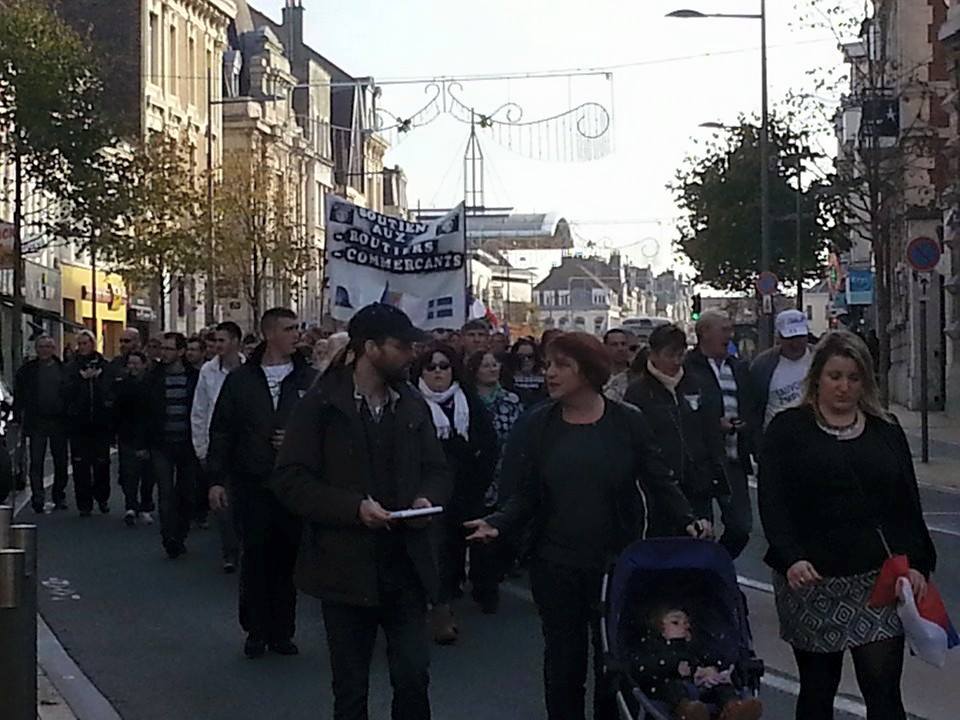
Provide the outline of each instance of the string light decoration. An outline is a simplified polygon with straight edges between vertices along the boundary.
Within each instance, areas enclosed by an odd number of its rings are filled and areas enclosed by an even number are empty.
[[[406,116],[398,115],[378,106],[374,110],[375,126],[372,130],[385,136],[392,146],[400,144],[406,135],[417,129],[428,126],[444,115],[466,125],[472,125],[499,145],[528,159],[551,162],[570,163],[592,162],[610,155],[613,149],[612,114],[603,104],[593,101],[585,102],[554,115],[527,120],[522,106],[512,101],[504,103],[490,112],[481,111],[463,99],[463,85],[457,80],[442,79],[428,84],[423,88],[429,99],[421,108]],[[612,107],[613,85],[612,73],[586,73],[601,76],[607,81]]]

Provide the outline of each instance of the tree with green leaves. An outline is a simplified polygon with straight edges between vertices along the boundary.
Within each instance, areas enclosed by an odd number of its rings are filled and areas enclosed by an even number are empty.
[[[240,297],[246,302],[253,319],[260,317],[268,290],[287,296],[305,283],[307,274],[318,266],[318,251],[305,235],[303,225],[298,222],[293,190],[286,175],[271,170],[267,144],[262,140],[259,149],[249,154],[236,152],[227,154],[224,159],[224,180],[215,191],[215,242],[216,276],[223,290],[222,295]]]
[[[153,299],[161,309],[173,278],[192,275],[205,269],[207,255],[204,213],[205,199],[190,168],[189,159],[181,143],[166,133],[157,133],[132,151],[125,166],[131,182],[126,210],[117,228],[97,241],[97,252],[130,281],[150,288]],[[161,330],[164,326],[165,313],[161,312]]]
[[[683,214],[679,227],[678,248],[689,258],[697,273],[697,281],[722,290],[753,293],[760,268],[760,189],[759,126],[743,120],[739,126],[728,128],[723,135],[705,145],[703,152],[688,157],[670,187]],[[835,236],[834,202],[811,174],[800,178],[801,207],[799,220],[796,211],[798,157],[802,168],[815,157],[802,133],[792,131],[783,123],[773,121],[770,128],[770,149],[771,269],[783,280],[815,278],[822,274],[827,243]],[[800,225],[800,244],[797,248],[797,221]]]
[[[69,27],[56,13],[54,4],[45,0],[10,0],[0,14],[0,157],[15,167],[14,222],[16,239],[14,281],[13,361],[19,363],[22,353],[22,336],[19,330],[22,321],[23,297],[22,233],[25,224],[37,224],[38,220],[24,215],[24,187],[28,184],[49,194],[55,203],[67,199],[75,208],[92,199],[81,197],[90,187],[82,178],[89,178],[93,168],[115,175],[102,151],[113,144],[113,138],[99,111],[103,98],[103,87],[97,72],[97,64],[88,42]],[[50,227],[42,228],[48,236],[56,235]]]

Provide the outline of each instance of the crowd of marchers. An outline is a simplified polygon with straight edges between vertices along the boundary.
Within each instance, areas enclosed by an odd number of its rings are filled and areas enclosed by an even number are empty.
[[[80,517],[109,513],[114,456],[127,526],[151,525],[158,507],[161,547],[173,561],[186,554],[189,531],[214,523],[220,533],[223,571],[240,571],[239,614],[245,656],[294,655],[297,589],[321,599],[332,670],[335,720],[366,719],[370,668],[377,632],[385,632],[395,719],[429,719],[429,643],[455,645],[462,633],[455,608],[467,590],[484,614],[497,614],[502,581],[527,571],[543,628],[545,704],[550,720],[584,719],[589,647],[594,646],[594,718],[619,717],[599,637],[602,576],[622,550],[641,537],[691,537],[717,541],[735,561],[754,533],[750,478],[756,477],[782,636],[793,647],[802,681],[796,718],[826,720],[832,716],[845,651],[851,651],[870,718],[904,720],[899,688],[905,641],[895,608],[872,608],[866,598],[890,552],[908,555],[912,590],[922,598],[936,555],[924,522],[910,452],[902,429],[879,405],[871,355],[859,337],[843,331],[812,339],[803,312],[788,310],[776,317],[777,344],[748,362],[737,355],[730,318],[712,311],[699,318],[693,350],[682,327],[665,324],[642,341],[627,329],[611,329],[603,338],[554,330],[514,341],[477,319],[458,329],[420,330],[397,308],[375,303],[356,312],[345,331],[324,338],[303,330],[295,313],[282,307],[267,311],[250,334],[228,321],[193,339],[170,331],[144,344],[136,328],[124,331],[118,356],[107,361],[88,330],[62,358],[53,339],[42,335],[14,381],[14,418],[27,449],[30,500],[35,513],[66,511],[69,475]],[[669,716],[684,720],[757,720],[763,711],[758,700],[732,691],[736,680],[722,668],[700,667],[687,651],[697,630],[687,607],[663,608],[650,637],[660,669],[647,679]],[[54,478],[48,503],[44,469],[49,449]]]

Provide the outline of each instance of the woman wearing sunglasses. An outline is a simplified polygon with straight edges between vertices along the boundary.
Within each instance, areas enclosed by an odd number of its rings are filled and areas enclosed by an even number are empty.
[[[463,374],[458,354],[447,344],[431,344],[418,358],[413,377],[417,378],[420,391],[426,401],[454,478],[454,491],[440,522],[439,556],[440,588],[438,603],[432,610],[431,621],[434,639],[438,644],[451,644],[457,641],[458,631],[452,609],[452,602],[461,595],[461,586],[465,579],[466,541],[461,523],[483,512],[485,494],[492,483],[497,456],[497,440],[491,417],[478,397],[462,385]],[[481,576],[484,566],[481,562],[470,573],[475,592],[489,585],[492,580]]]

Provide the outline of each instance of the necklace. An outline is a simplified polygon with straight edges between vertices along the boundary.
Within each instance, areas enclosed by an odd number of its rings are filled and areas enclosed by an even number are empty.
[[[865,416],[862,411],[858,410],[852,423],[840,426],[836,426],[829,423],[818,414],[817,423],[821,430],[841,440],[854,439],[862,434],[865,424]]]

